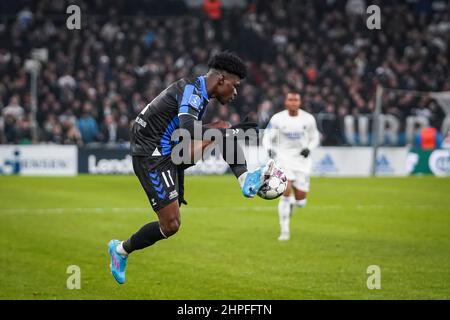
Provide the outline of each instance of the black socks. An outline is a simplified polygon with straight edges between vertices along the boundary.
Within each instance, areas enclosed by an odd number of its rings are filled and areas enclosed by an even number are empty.
[[[238,178],[240,176],[244,173],[248,171],[247,169],[245,155],[243,150],[236,139],[230,138],[232,139],[224,139],[222,147],[222,156],[225,161],[229,166],[234,175]]]
[[[124,241],[122,245],[125,251],[129,254],[134,251],[142,249],[152,245],[156,242],[165,238],[167,238],[161,232],[159,222],[155,221],[145,225],[128,239],[129,240]]]

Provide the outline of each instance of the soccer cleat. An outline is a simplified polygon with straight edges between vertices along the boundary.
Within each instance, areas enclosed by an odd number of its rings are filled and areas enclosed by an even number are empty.
[[[119,243],[120,245],[120,240],[111,240],[108,245],[109,252],[110,256],[110,268],[111,272],[115,279],[119,284],[123,284],[125,281],[125,270],[127,262],[128,257],[124,257],[118,253],[117,254],[116,248]]]
[[[245,180],[242,188],[242,192],[244,196],[249,198],[253,198],[264,184],[265,180],[269,178],[275,168],[275,163],[273,159],[270,159],[267,164],[261,166],[257,169],[251,172],[248,172],[245,178]]]
[[[290,234],[288,233],[282,233],[278,238],[279,241],[286,241],[290,239]]]

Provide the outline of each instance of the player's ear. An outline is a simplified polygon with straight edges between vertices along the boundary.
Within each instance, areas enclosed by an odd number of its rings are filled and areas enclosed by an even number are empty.
[[[219,76],[219,84],[222,85],[223,85],[223,84],[225,80],[225,75],[221,73]]]

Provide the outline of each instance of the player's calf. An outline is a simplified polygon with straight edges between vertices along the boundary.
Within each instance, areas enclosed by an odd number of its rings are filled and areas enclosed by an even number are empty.
[[[300,208],[304,208],[306,206],[307,202],[307,191],[305,190],[299,189],[296,187],[294,187],[294,190],[295,200],[293,203],[296,207]]]

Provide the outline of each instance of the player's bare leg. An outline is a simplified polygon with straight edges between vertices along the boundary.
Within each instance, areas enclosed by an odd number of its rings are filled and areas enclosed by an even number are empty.
[[[294,187],[295,205],[297,207],[302,208],[306,206],[307,202],[307,192],[304,191],[296,188]]]
[[[134,251],[143,249],[152,245],[156,242],[174,235],[179,230],[181,223],[178,201],[175,200],[157,211],[158,221],[151,222],[145,225],[128,239],[122,243],[123,253],[129,254]]]
[[[157,216],[158,216],[161,233],[167,238],[177,233],[181,225],[181,220],[178,201],[174,201],[157,212]]]

